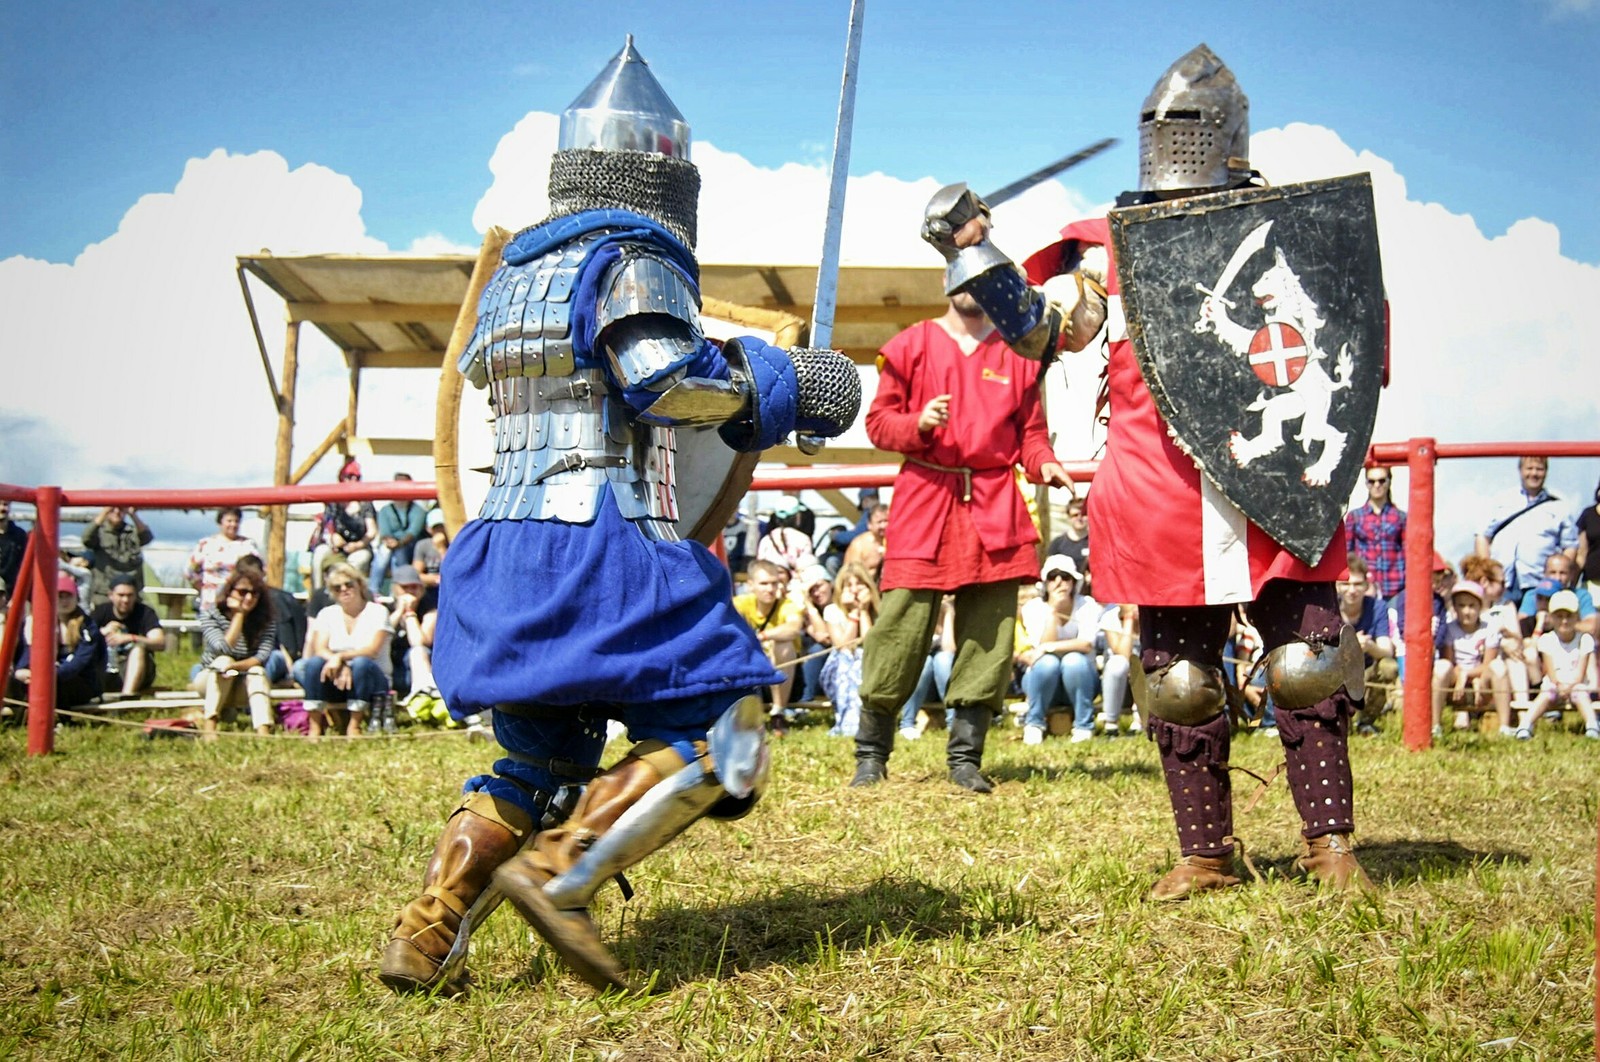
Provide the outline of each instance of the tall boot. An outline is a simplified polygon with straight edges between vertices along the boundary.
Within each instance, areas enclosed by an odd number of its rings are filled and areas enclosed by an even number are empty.
[[[980,769],[988,729],[994,714],[988,707],[956,707],[950,729],[947,746],[947,760],[950,782],[976,793],[991,793],[993,788],[991,782],[982,775]]]
[[[895,734],[895,716],[863,703],[860,710],[859,723],[855,739],[856,771],[848,786],[853,787],[868,787],[879,783],[887,779],[886,763],[892,751]]]
[[[1177,864],[1152,887],[1150,899],[1157,901],[1181,900],[1195,892],[1237,886],[1241,881],[1231,873],[1234,852],[1231,784],[1227,768],[1231,736],[1229,721],[1225,713],[1197,725],[1186,725],[1151,717],[1148,731],[1158,745],[1180,842],[1181,857]]]
[[[441,965],[453,946],[463,917],[487,885],[494,870],[513,856],[534,828],[530,814],[515,805],[484,793],[469,794],[447,823],[426,870],[422,894],[401,908],[380,965],[380,979],[397,992],[431,991],[438,985]],[[447,991],[459,990],[460,984],[444,986]]]
[[[572,896],[553,897],[545,890],[550,881],[567,876],[585,855],[595,852],[602,863],[606,854],[596,847],[622,817],[663,780],[686,770],[703,775],[700,763],[685,765],[678,753],[657,740],[637,744],[622,761],[590,782],[571,816],[559,826],[539,832],[527,849],[500,868],[493,878],[509,899],[574,972],[596,989],[630,989],[625,972],[600,939],[587,910],[590,892],[627,865],[660,846],[700,815],[692,815],[664,836],[646,838],[641,851],[622,853],[615,869],[603,868],[603,878],[585,874],[585,885]],[[705,808],[716,798],[709,793]]]

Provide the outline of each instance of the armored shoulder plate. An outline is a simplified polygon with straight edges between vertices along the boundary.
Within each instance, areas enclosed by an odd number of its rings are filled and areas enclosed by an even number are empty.
[[[569,376],[575,368],[571,323],[572,299],[582,263],[611,229],[592,232],[521,265],[502,265],[490,280],[479,302],[477,324],[457,367],[476,386],[483,387],[490,381],[517,377]]]
[[[699,296],[686,280],[666,262],[642,250],[629,251],[610,270],[602,286],[597,314],[599,345],[611,361],[615,376],[631,389],[657,379],[695,356],[703,335],[698,314]],[[658,328],[611,330],[619,321],[646,315],[663,318]]]

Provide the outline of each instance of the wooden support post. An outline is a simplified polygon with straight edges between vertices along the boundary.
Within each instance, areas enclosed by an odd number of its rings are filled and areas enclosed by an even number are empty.
[[[298,363],[299,322],[287,323],[283,363],[283,384],[278,396],[277,423],[273,484],[278,487],[288,485],[290,481]],[[268,520],[266,570],[269,584],[283,587],[286,563],[287,505],[279,504],[270,507]]]

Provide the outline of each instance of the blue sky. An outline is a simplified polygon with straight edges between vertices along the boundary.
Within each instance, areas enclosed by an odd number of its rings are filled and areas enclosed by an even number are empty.
[[[430,232],[473,245],[472,209],[489,180],[485,163],[499,138],[529,109],[559,110],[633,31],[697,135],[762,167],[821,158],[831,135],[846,7],[845,3],[369,3],[21,2],[5,0],[0,48],[0,252],[69,263],[86,245],[106,237],[138,196],[171,188],[189,157],[272,149],[294,166],[313,161],[348,176],[361,188],[367,232],[396,248]],[[1523,216],[1554,222],[1567,257],[1600,263],[1594,192],[1599,167],[1600,9],[1590,0],[1370,3],[1058,4],[1001,0],[979,4],[869,0],[852,172],[956,179],[991,188],[1100,136],[1119,135],[1123,144],[1070,178],[1091,202],[1109,200],[1134,171],[1134,111],[1165,63],[1203,39],[1234,67],[1251,98],[1256,131],[1297,121],[1333,128],[1352,148],[1377,152],[1406,176],[1413,196],[1470,215],[1492,236]]]
[[[693,127],[702,176],[701,251],[707,262],[815,262],[847,10],[845,0],[806,4],[377,2],[248,4],[0,1],[0,340],[17,366],[0,396],[0,481],[88,486],[236,485],[269,482],[274,415],[232,269],[236,254],[474,250],[487,223],[518,227],[540,217],[557,113],[631,34]],[[1105,135],[1121,145],[997,211],[997,242],[1017,258],[1042,245],[1062,223],[1102,207],[1134,179],[1138,106],[1165,66],[1203,39],[1231,65],[1252,101],[1252,158],[1276,182],[1371,171],[1393,321],[1393,383],[1379,408],[1378,440],[1431,434],[1444,441],[1595,439],[1600,392],[1581,380],[1600,330],[1600,234],[1594,195],[1600,167],[1600,0],[1092,5],[994,0],[981,4],[869,0],[844,240],[846,263],[936,264],[915,235],[922,204],[940,183],[961,179],[987,191]],[[1516,481],[1511,462],[1463,462],[1441,468],[1440,547],[1459,557],[1490,499]],[[303,338],[296,452],[303,455],[344,411],[345,366],[323,337]],[[432,387],[411,377],[363,382],[363,434],[424,436],[432,422]],[[1083,458],[1098,365],[1083,357],[1052,371],[1051,426],[1064,460]],[[1550,483],[1575,503],[1591,497],[1600,460],[1555,462]],[[118,404],[141,412],[137,432],[82,431],[85,418]],[[372,461],[371,475],[432,474],[429,461]],[[70,343],[74,384],[62,387],[51,355]],[[257,293],[273,351],[274,307]]]

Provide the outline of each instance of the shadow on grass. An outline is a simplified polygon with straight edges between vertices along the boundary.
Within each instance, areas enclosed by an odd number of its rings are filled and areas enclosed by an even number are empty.
[[[978,883],[966,894],[952,892],[914,879],[882,879],[858,890],[834,890],[816,886],[790,886],[770,896],[720,908],[674,908],[624,926],[620,940],[608,940],[621,962],[641,984],[654,973],[658,993],[690,981],[727,977],[772,965],[840,963],[841,956],[887,940],[918,941],[982,932],[999,925],[1020,924],[1032,915],[1011,891]],[[547,956],[542,954],[518,980],[535,981],[551,972]]]
[[[1421,881],[1436,881],[1468,874],[1476,866],[1487,864],[1505,866],[1528,864],[1530,857],[1522,852],[1499,850],[1486,852],[1470,849],[1454,841],[1389,841],[1357,844],[1356,854],[1369,877],[1380,886],[1390,887]],[[1300,876],[1293,866],[1296,855],[1265,859],[1257,855],[1254,860],[1262,875],[1295,878]]]

